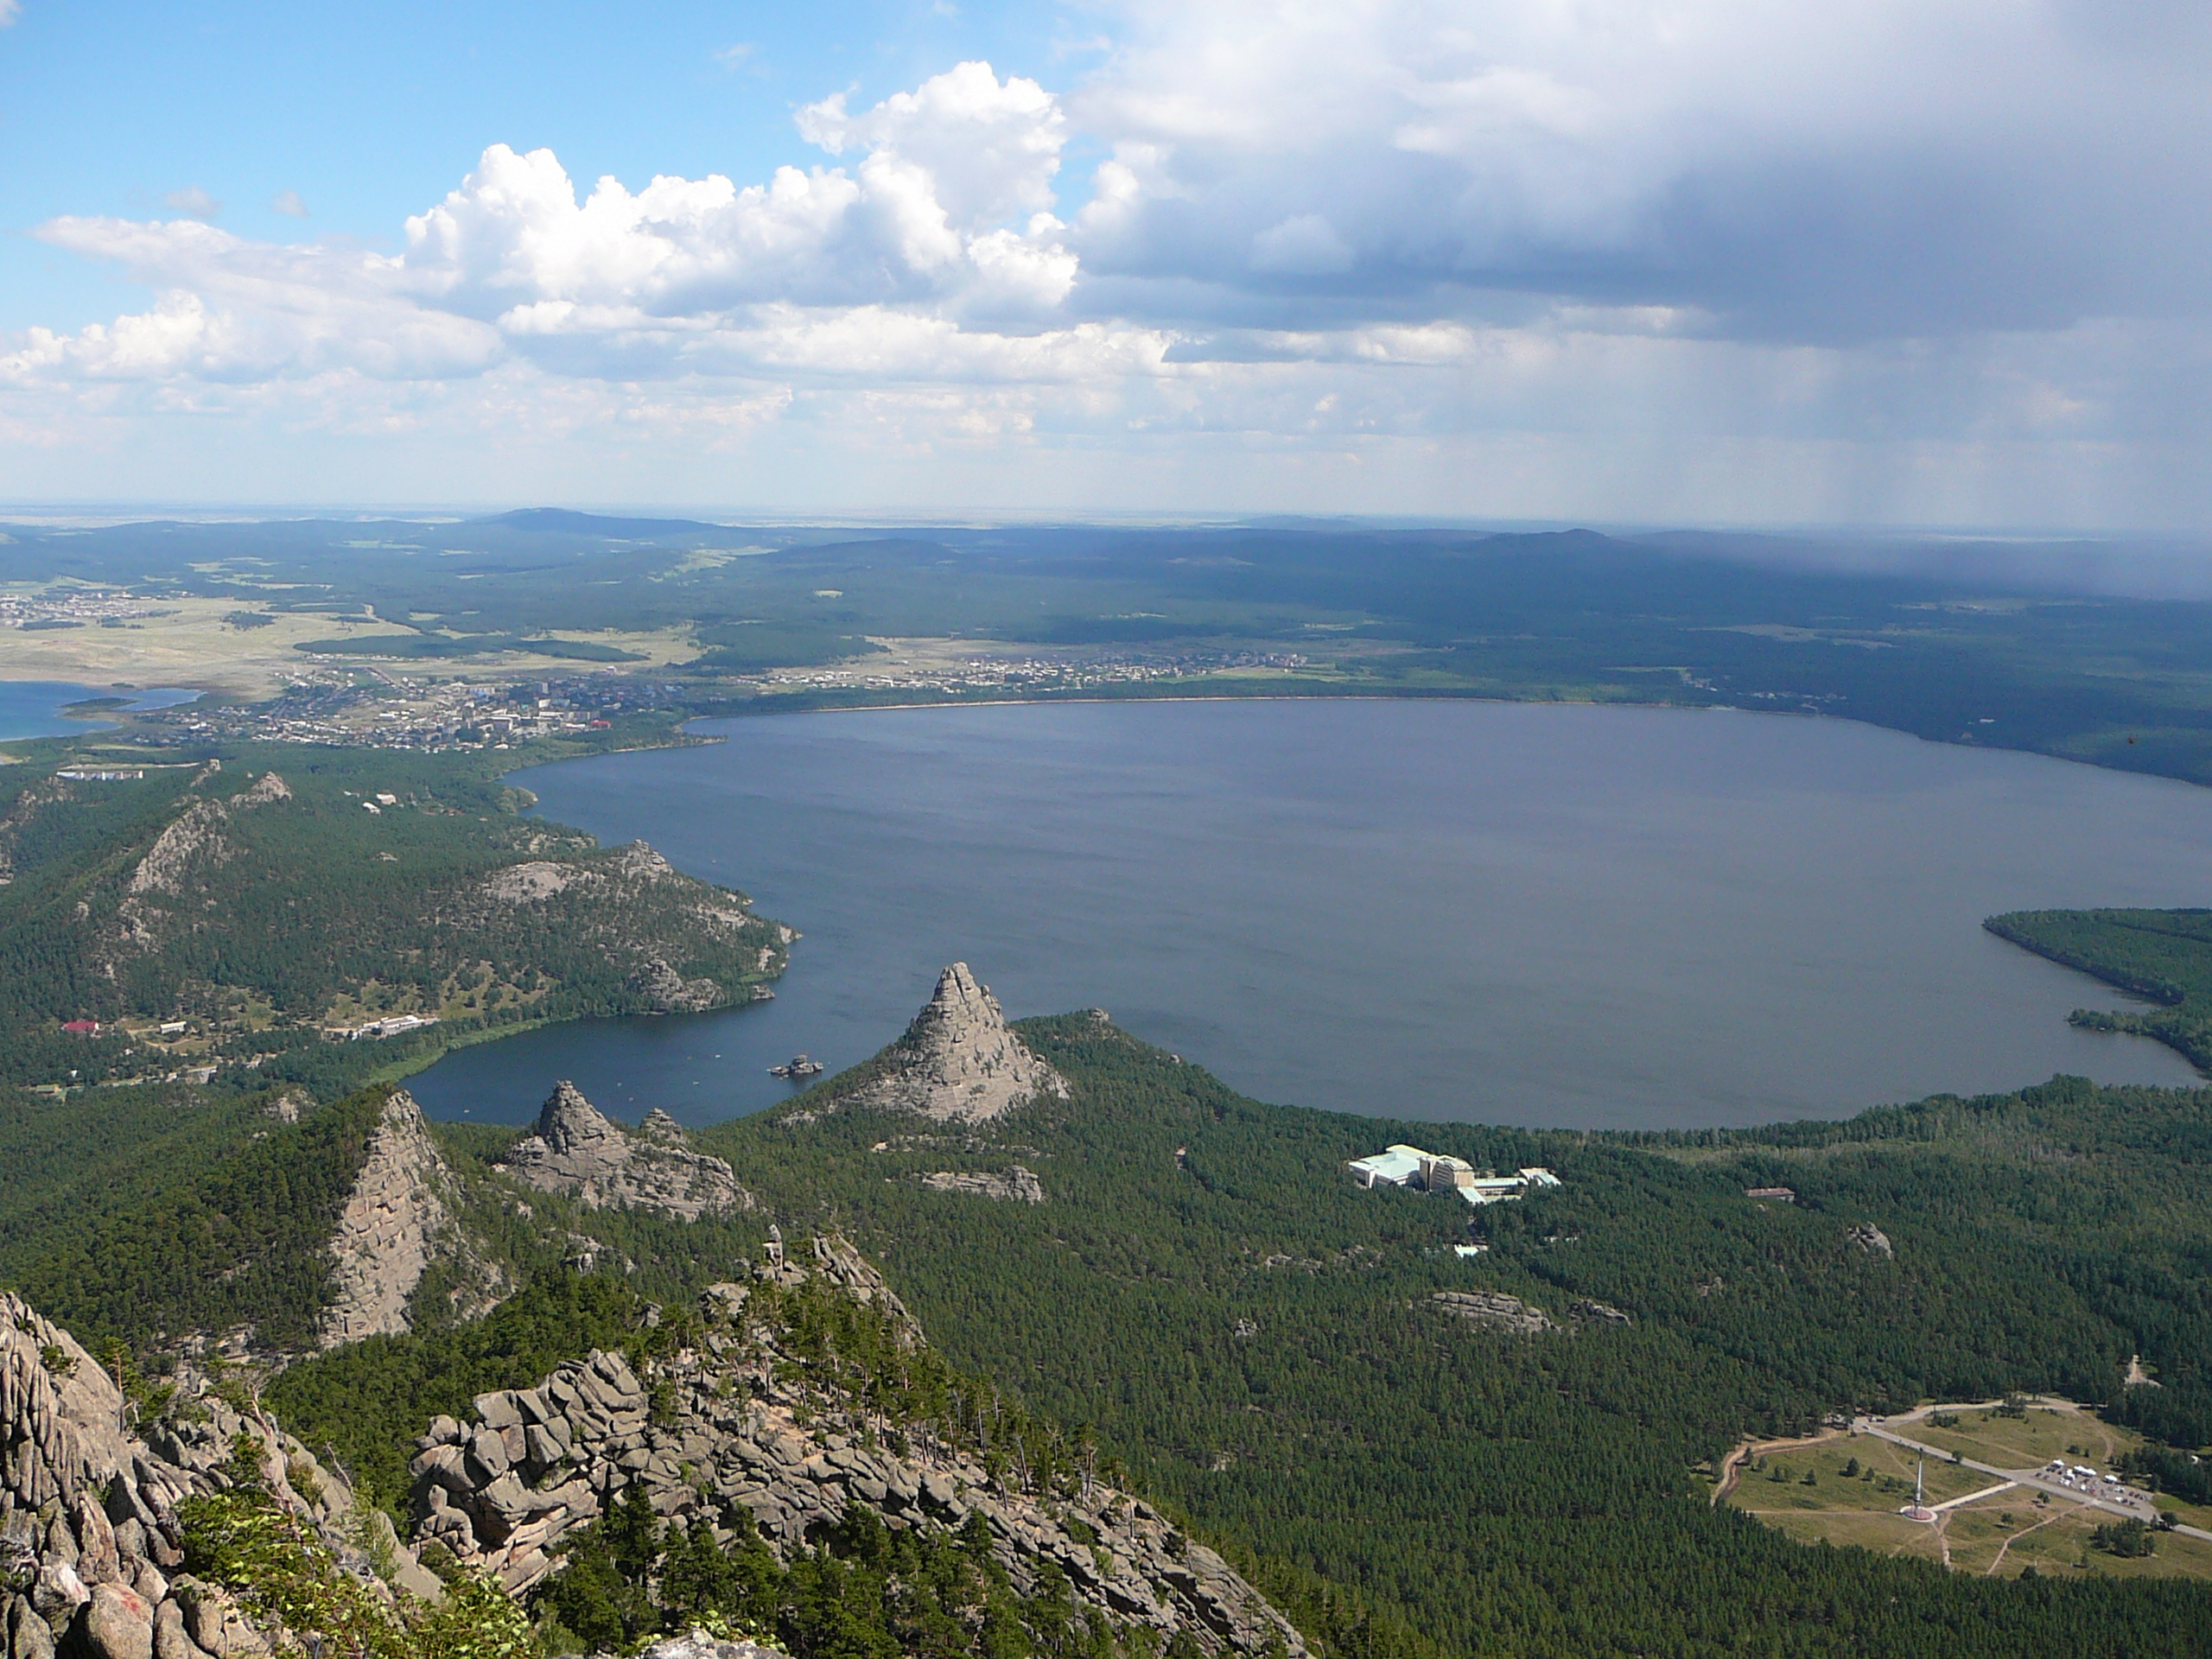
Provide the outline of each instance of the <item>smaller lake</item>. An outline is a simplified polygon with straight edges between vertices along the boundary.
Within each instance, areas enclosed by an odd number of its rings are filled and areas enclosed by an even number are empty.
[[[201,694],[194,690],[177,688],[99,688],[67,683],[0,681],[0,740],[84,734],[112,728],[111,721],[73,717],[62,712],[67,706],[93,699],[112,697],[126,699],[123,706],[135,710],[173,707],[196,700]]]
[[[2128,999],[1986,934],[1983,917],[2021,907],[2203,904],[2212,886],[2212,790],[2015,753],[1933,744],[1845,721],[1719,712],[1433,702],[1290,701],[1064,704],[794,715],[704,723],[715,746],[592,758],[519,773],[548,815],[614,842],[645,838],[690,873],[750,891],[762,912],[803,931],[775,1001],[707,1015],[568,1025],[454,1053],[411,1085],[435,1115],[523,1122],[561,1076],[628,1119],[658,1105],[694,1125],[759,1109],[789,1093],[765,1068],[803,1049],[838,1069],[895,1039],[947,961],[967,959],[1014,1016],[1093,1006],[1262,1099],[1415,1118],[1586,1128],[1689,1127],[1846,1116],[1884,1102],[2014,1089],[2066,1070],[2113,1083],[2196,1084],[2196,1073],[2159,1044],[2069,1028],[2068,1011]]]

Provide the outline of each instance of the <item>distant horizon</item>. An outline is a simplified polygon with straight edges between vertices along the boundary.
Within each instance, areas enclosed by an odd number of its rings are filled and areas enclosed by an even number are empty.
[[[842,531],[856,537],[899,532],[986,537],[1013,532],[1111,532],[1341,534],[1389,538],[1395,536],[1544,537],[1587,532],[1646,548],[1655,558],[1707,556],[1748,567],[1872,578],[1915,578],[2001,591],[2153,601],[2212,601],[2212,532],[1910,525],[1777,524],[1494,518],[1439,514],[1144,510],[942,509],[803,510],[645,503],[550,507],[542,501],[514,506],[313,505],[0,504],[0,526],[67,533],[168,523],[204,529],[221,525],[390,524],[446,526],[492,523],[532,512],[568,513],[594,521],[699,524],[734,532]]]
[[[969,505],[809,506],[643,499],[579,501],[518,498],[475,503],[435,499],[253,501],[240,499],[86,499],[0,500],[0,524],[58,525],[78,520],[118,524],[171,520],[199,524],[388,519],[426,523],[463,523],[530,512],[566,512],[594,518],[696,521],[734,528],[752,524],[786,526],[903,525],[952,527],[1161,525],[1192,528],[1339,524],[1382,529],[1461,530],[1489,534],[1535,534],[1583,531],[1624,538],[1668,533],[1796,537],[1815,541],[1847,537],[1887,542],[1914,540],[2033,543],[2138,544],[2196,548],[2212,558],[2212,524],[2201,528],[2018,523],[1725,519],[1683,518],[1611,518],[1597,515],[1539,516],[1281,508],[1040,507]]]

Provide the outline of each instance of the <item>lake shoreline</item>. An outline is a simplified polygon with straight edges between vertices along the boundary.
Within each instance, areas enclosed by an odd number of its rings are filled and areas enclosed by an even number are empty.
[[[1731,929],[1760,928],[1757,912],[1726,880],[1655,935],[1657,944],[1623,944],[1630,957],[1707,936],[1695,973],[1720,976],[1755,1022],[1751,1042],[1764,1052],[1771,1032],[1793,1031],[1804,1056],[1749,1069],[1722,1050],[1680,1075],[1708,1080],[1678,1090],[1658,1083],[1683,1061],[1683,1037],[1664,1027],[1635,1037],[1659,1007],[1680,1003],[1682,1027],[1711,1027],[1714,1012],[1682,1002],[1681,987],[1661,983],[1611,990],[1592,1017],[1620,1052],[1607,1062],[1611,1084],[1561,1092],[1547,1070],[1521,1065],[1505,1084],[1488,1084],[1482,1066],[1460,1066],[1471,1086],[1453,1089],[1433,1058],[1440,1032],[1542,1030],[1572,1071],[1590,1039],[1557,1005],[1573,1005],[1604,978],[1586,953],[1618,954],[1595,942],[1576,944],[1593,919],[1561,925],[1509,904],[1529,941],[1559,934],[1525,963],[1499,958],[1475,981],[1465,981],[1469,956],[1429,938],[1412,961],[1361,944],[1357,967],[1322,963],[1298,971],[1266,936],[1282,914],[1334,906],[1330,893],[1399,880],[1400,854],[1361,858],[1338,869],[1341,836],[1415,834],[1420,847],[1491,814],[1507,817],[1491,829],[1523,849],[1492,868],[1493,898],[1462,893],[1455,902],[1477,904],[1465,918],[1478,934],[1510,886],[1535,874],[1571,900],[1583,877],[1570,874],[1563,889],[1544,874],[1555,861],[1542,831],[1514,803],[1540,804],[1561,786],[1643,766],[1645,750],[1678,748],[1705,768],[1718,792],[1707,800],[1655,773],[1645,783],[1663,796],[1655,817],[1626,797],[1572,809],[1564,827],[1580,836],[1592,809],[1678,842],[1676,858],[1699,863],[1703,815],[1781,789],[1777,800],[1821,788],[1830,755],[1846,772],[1865,774],[1891,844],[1892,861],[1868,877],[1891,883],[1918,861],[1916,822],[1884,804],[1886,775],[1920,779],[1910,787],[1937,791],[1980,778],[1976,789],[2020,789],[2052,801],[2113,794],[2166,811],[2200,797],[2145,790],[2138,775],[2095,767],[2044,767],[2050,758],[1927,741],[1897,743],[1911,734],[1843,718],[1751,722],[1671,721],[1662,729],[1605,721],[1608,709],[1641,707],[1663,721],[1713,709],[1559,700],[1191,696],[1137,698],[1007,698],[862,705],[866,709],[938,711],[944,720],[916,722],[776,721],[753,716],[861,712],[862,708],[751,710],[684,720],[694,757],[678,763],[672,750],[634,749],[619,764],[604,756],[552,762],[533,779],[544,817],[590,830],[608,843],[644,837],[692,874],[744,888],[811,938],[779,988],[779,1001],[745,1010],[746,1019],[703,1014],[682,1034],[671,1020],[653,1038],[595,1027],[588,1042],[566,1042],[540,1033],[530,1041],[543,1060],[516,1061],[534,1071],[564,1064],[601,1071],[613,1110],[662,1105],[684,1121],[708,1122],[774,1104],[765,1068],[803,1049],[837,1067],[862,1059],[895,1036],[927,988],[918,982],[955,957],[969,957],[1017,1014],[1108,1004],[1135,1033],[1208,1064],[1249,1095],[1371,1115],[1376,1097],[1402,1092],[1407,1068],[1431,1105],[1397,1105],[1396,1115],[1570,1128],[1715,1127],[1801,1118],[1840,1119],[1872,1106],[1941,1092],[2003,1090],[2073,1069],[2114,1081],[2196,1086],[2202,1079],[2169,1049],[2143,1040],[2162,1060],[2128,1058],[2134,1039],[2063,1034],[2066,1014],[2097,995],[2091,982],[1983,934],[1984,916],[2025,902],[2086,902],[2108,892],[2056,873],[1992,891],[1989,907],[1960,914],[1949,944],[1935,950],[1845,940],[1834,965],[1823,965],[1819,938],[1858,925],[1849,911],[1805,927],[1805,947],[1790,946],[1779,963],[1784,978],[1796,975],[1806,999],[1800,1008],[1729,963],[1731,950],[1774,948],[1730,944]],[[1095,912],[1085,893],[1110,868],[1152,881],[1161,871],[1127,865],[1126,851],[1161,836],[1160,814],[1170,819],[1198,811],[1193,830],[1171,835],[1174,857],[1204,864],[1233,845],[1276,845],[1287,830],[1295,855],[1329,863],[1313,899],[1284,912],[1282,895],[1257,889],[1210,912],[1211,896],[1175,900],[1198,912],[1161,912],[1160,936],[1128,939],[1109,901]],[[1255,1011],[1337,999],[1347,980],[1357,984],[1357,1017],[1340,1007],[1309,1010],[1340,1038],[1335,1058],[1319,1056],[1311,1069],[1291,1063],[1313,1039],[1291,1032],[1281,1052],[1252,1047]],[[930,866],[949,856],[957,863],[981,859],[1027,892],[1029,909],[1010,925],[1001,912],[1020,906],[986,890],[925,893],[926,925],[915,936],[908,871],[930,889]],[[1915,1004],[1923,1000],[1942,1004],[1967,1027],[2012,1021],[2023,1039],[2008,1061],[1942,1059],[1928,1046],[1942,1021]],[[1922,995],[1899,995],[1856,1040],[1873,1058],[1836,1052],[1854,1015],[1821,976],[1840,973],[1913,981]],[[1310,795],[1287,783],[1311,766],[1357,771],[1359,752],[1379,744],[1402,776],[1341,779],[1341,787]],[[1058,798],[1073,791],[1107,816],[1125,812],[1125,794],[1155,799],[1155,809],[1103,836]],[[1051,773],[1036,799],[1017,790],[992,811],[961,804],[971,789],[1004,790],[1007,779],[1043,766]],[[1278,763],[1269,774],[1235,780],[1236,734],[1261,734]],[[1477,793],[1449,810],[1435,798],[1428,750],[1440,741],[1453,760],[1444,770]],[[1174,748],[1198,742],[1173,775],[1148,773],[1154,739]],[[1192,979],[1190,962],[1208,955],[1225,975],[1260,980],[1217,988]],[[895,848],[840,842],[859,825],[894,820]],[[1564,739],[1569,752],[1596,741],[1599,749],[1554,777],[1542,753]],[[1157,952],[1173,985],[1132,971],[1124,950]],[[1787,911],[1796,875],[1776,865],[1768,899]],[[1974,1007],[1974,985],[2005,985],[1995,1016]],[[1738,753],[1767,758],[1731,781],[1722,758]],[[1781,840],[1826,833],[1816,817],[1794,827],[1776,821]],[[1315,812],[1350,811],[1338,830],[1303,823]],[[1345,914],[1336,927],[1354,941],[1371,923]],[[1349,1066],[1343,1055],[1374,1051],[1382,1057],[1375,1068]],[[1077,863],[1046,870],[1064,846],[1082,849]],[[1601,841],[1588,847],[1601,872],[1615,856]],[[1434,984],[1458,974],[1459,990],[1439,1002]],[[1415,906],[1412,919],[1395,912],[1389,926],[1427,926]],[[809,923],[823,903],[838,918],[826,926]],[[1486,760],[1462,747],[1504,744]],[[1662,886],[1672,879],[1665,859],[1650,871]],[[842,885],[873,896],[841,898],[828,890]],[[1075,901],[1057,892],[1064,876],[1076,883]],[[1389,994],[1402,985],[1412,988],[1399,1007]],[[1319,761],[1304,753],[1307,738],[1324,753]],[[1516,778],[1513,766],[1533,763],[1538,772]],[[1077,924],[1065,902],[1077,902],[1086,919]],[[1670,1106],[1659,1107],[1653,1087],[1664,1087]],[[1037,709],[1037,717],[1006,714],[1015,707]],[[897,776],[887,784],[879,763],[891,763]],[[711,719],[729,721],[720,730],[697,729]],[[505,1086],[485,1068],[486,1090]],[[1986,813],[1993,821],[2010,815],[2010,807]],[[1782,768],[1764,785],[1758,772]],[[1547,968],[1558,948],[1570,953]],[[1323,923],[1315,938],[1336,937]],[[1614,895],[1633,908],[1633,893]]]

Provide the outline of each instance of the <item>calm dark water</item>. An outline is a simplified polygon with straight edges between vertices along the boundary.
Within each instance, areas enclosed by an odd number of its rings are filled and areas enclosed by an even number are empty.
[[[522,774],[548,815],[616,842],[642,836],[690,872],[740,887],[804,934],[775,1002],[711,1015],[569,1026],[456,1053],[415,1084],[436,1114],[519,1121],[563,1075],[620,1116],[659,1105],[694,1124],[761,1108],[787,1091],[764,1068],[798,1049],[842,1067],[895,1038],[947,960],[966,958],[1014,1015],[1094,1006],[1261,1098],[1421,1118],[1586,1127],[1696,1126],[1848,1114],[1879,1102],[2012,1088],[2065,1070],[2113,1082],[2193,1083],[2193,1071],[2157,1044],[2069,1028],[2068,1010],[2126,999],[1984,933],[1984,915],[2024,906],[2206,903],[2212,883],[2212,791],[2025,756],[1934,745],[1845,721],[1713,712],[1355,701],[1060,705],[836,714],[709,722],[715,747],[588,759]]]

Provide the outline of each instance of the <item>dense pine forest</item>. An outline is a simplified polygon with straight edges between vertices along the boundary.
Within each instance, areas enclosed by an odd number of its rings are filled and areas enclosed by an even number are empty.
[[[1038,1426],[1039,1446],[1084,1444],[1245,1567],[1330,1654],[2014,1654],[2050,1641],[2094,1654],[2186,1650],[2212,1605],[2207,1586],[2174,1580],[1987,1581],[1849,1549],[1802,1546],[1707,1499],[1715,1461],[1742,1438],[1811,1428],[1833,1413],[2024,1390],[2086,1398],[2151,1431],[2181,1469],[2204,1438],[2212,1094],[2052,1084],[2011,1096],[1884,1109],[1847,1122],[1664,1136],[1567,1135],[1370,1120],[1263,1105],[1085,1014],[1019,1027],[1073,1090],[969,1134],[920,1134],[865,1111],[817,1115],[861,1072],[705,1136],[767,1207],[723,1224],[571,1209],[537,1193],[523,1219],[485,1164],[512,1131],[442,1130],[451,1167],[484,1196],[467,1221],[521,1288],[490,1317],[358,1344],[283,1370],[267,1398],[389,1503],[399,1497],[408,1436],[486,1388],[525,1385],[581,1348],[649,1341],[643,1306],[682,1307],[703,1283],[740,1273],[766,1226],[841,1229],[878,1261],[947,1357]],[[159,1344],[149,1321],[260,1319],[271,1338],[312,1325],[317,1234],[376,1094],[273,1122],[249,1099],[226,1108],[118,1090],[110,1153],[92,1119],[18,1096],[7,1131],[26,1171],[0,1220],[0,1274],[86,1332]],[[1474,1214],[1453,1199],[1351,1185],[1342,1161],[1402,1138],[1497,1168],[1547,1164],[1565,1185]],[[1548,1315],[1554,1329],[1521,1336],[1451,1318],[1431,1298],[1465,1289],[1503,1292]],[[918,1173],[1001,1169],[1016,1160],[1039,1175],[1046,1202],[1010,1205],[922,1185]],[[619,1264],[579,1277],[551,1242],[581,1226],[618,1247]],[[209,1164],[196,1178],[148,1172],[120,1149],[167,1117],[165,1171]],[[29,1149],[65,1126],[90,1155],[40,1161]],[[246,1190],[293,1194],[242,1229]],[[104,1203],[112,1216],[90,1236],[67,1216]],[[1797,1202],[1760,1204],[1745,1189],[1785,1183]],[[2133,1354],[2164,1386],[2123,1385]],[[181,1302],[165,1283],[207,1281]],[[1859,1242],[1871,1222],[1891,1251]]]

